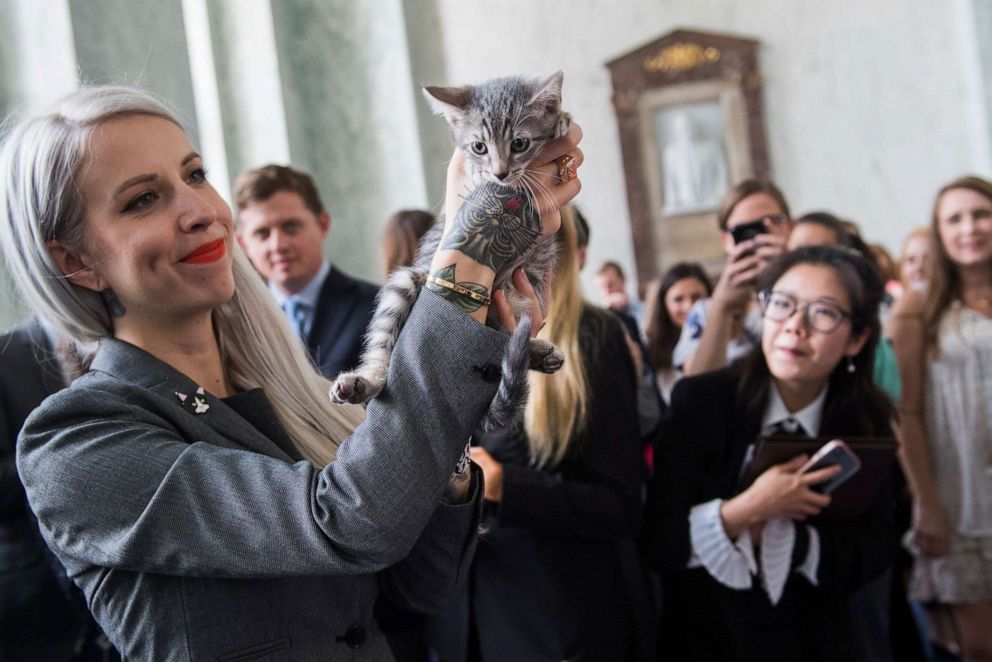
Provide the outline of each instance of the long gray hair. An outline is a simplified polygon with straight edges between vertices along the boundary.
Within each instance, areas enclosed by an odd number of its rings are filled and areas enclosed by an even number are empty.
[[[56,240],[70,251],[82,250],[86,227],[84,201],[75,181],[87,155],[93,130],[108,121],[128,115],[155,116],[182,126],[163,102],[144,90],[115,86],[85,87],[62,99],[47,112],[12,126],[0,150],[0,240],[4,261],[22,298],[40,317],[81,346],[92,348],[97,340],[114,335],[111,316],[101,294],[72,282],[57,266],[45,243]],[[214,311],[214,324],[225,370],[233,386],[240,389],[262,387],[301,454],[320,467],[334,459],[338,446],[364,417],[361,407],[331,405],[326,396],[330,383],[319,374],[252,266],[238,246],[233,246],[234,297]]]

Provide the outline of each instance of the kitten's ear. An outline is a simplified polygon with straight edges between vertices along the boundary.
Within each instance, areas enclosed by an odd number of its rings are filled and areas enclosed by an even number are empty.
[[[531,82],[533,93],[528,105],[539,104],[549,113],[555,113],[560,111],[561,107],[561,99],[563,79],[563,71],[558,71],[548,76],[540,76],[533,78]]]
[[[449,122],[463,118],[465,114],[465,108],[471,99],[472,93],[472,86],[450,87],[428,86],[421,89],[429,105],[434,113],[445,117]]]

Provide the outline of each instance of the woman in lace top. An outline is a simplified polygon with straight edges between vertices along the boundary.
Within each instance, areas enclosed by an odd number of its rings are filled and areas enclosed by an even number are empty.
[[[904,389],[898,430],[904,450],[902,459],[914,498],[913,528],[910,543],[916,558],[910,589],[912,598],[949,605],[964,660],[992,659],[992,182],[976,177],[961,177],[942,188],[937,196],[931,221],[932,270],[926,294],[908,288],[893,311],[890,329],[902,373]]]

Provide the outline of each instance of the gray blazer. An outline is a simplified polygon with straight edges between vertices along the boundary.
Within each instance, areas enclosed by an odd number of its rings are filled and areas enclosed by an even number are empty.
[[[476,474],[474,499],[465,506],[439,505],[444,486],[470,435],[494,396],[507,335],[480,325],[432,293],[424,289],[396,345],[385,391],[368,406],[367,419],[341,447],[336,461],[319,471],[306,461],[295,461],[285,440],[263,434],[221,400],[206,395],[207,412],[196,414],[176,394],[194,395],[197,384],[134,346],[115,340],[102,341],[91,372],[47,400],[28,420],[18,442],[18,468],[46,539],[83,591],[97,620],[127,660],[391,660],[391,653],[372,619],[373,604],[382,589],[408,609],[437,610],[463,578],[473,553],[481,504],[481,475]],[[263,408],[252,417],[275,417]]]

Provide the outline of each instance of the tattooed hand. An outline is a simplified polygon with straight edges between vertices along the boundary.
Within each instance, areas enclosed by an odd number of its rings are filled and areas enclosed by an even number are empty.
[[[503,267],[528,251],[542,234],[541,216],[536,204],[527,191],[483,182],[469,195],[459,209],[441,244],[442,249],[457,251],[498,273]]]
[[[565,183],[559,180],[556,158],[569,154],[575,157],[577,166],[582,164],[583,154],[577,145],[583,133],[576,123],[568,133],[549,144],[535,159],[539,166],[529,168],[537,175],[537,183],[531,191],[486,183],[474,188],[470,179],[464,172],[464,152],[457,148],[448,169],[447,189],[445,209],[446,227],[438,252],[455,251],[496,272],[528,251],[540,237],[554,235],[560,225],[559,208],[573,198],[582,187],[578,178]]]

